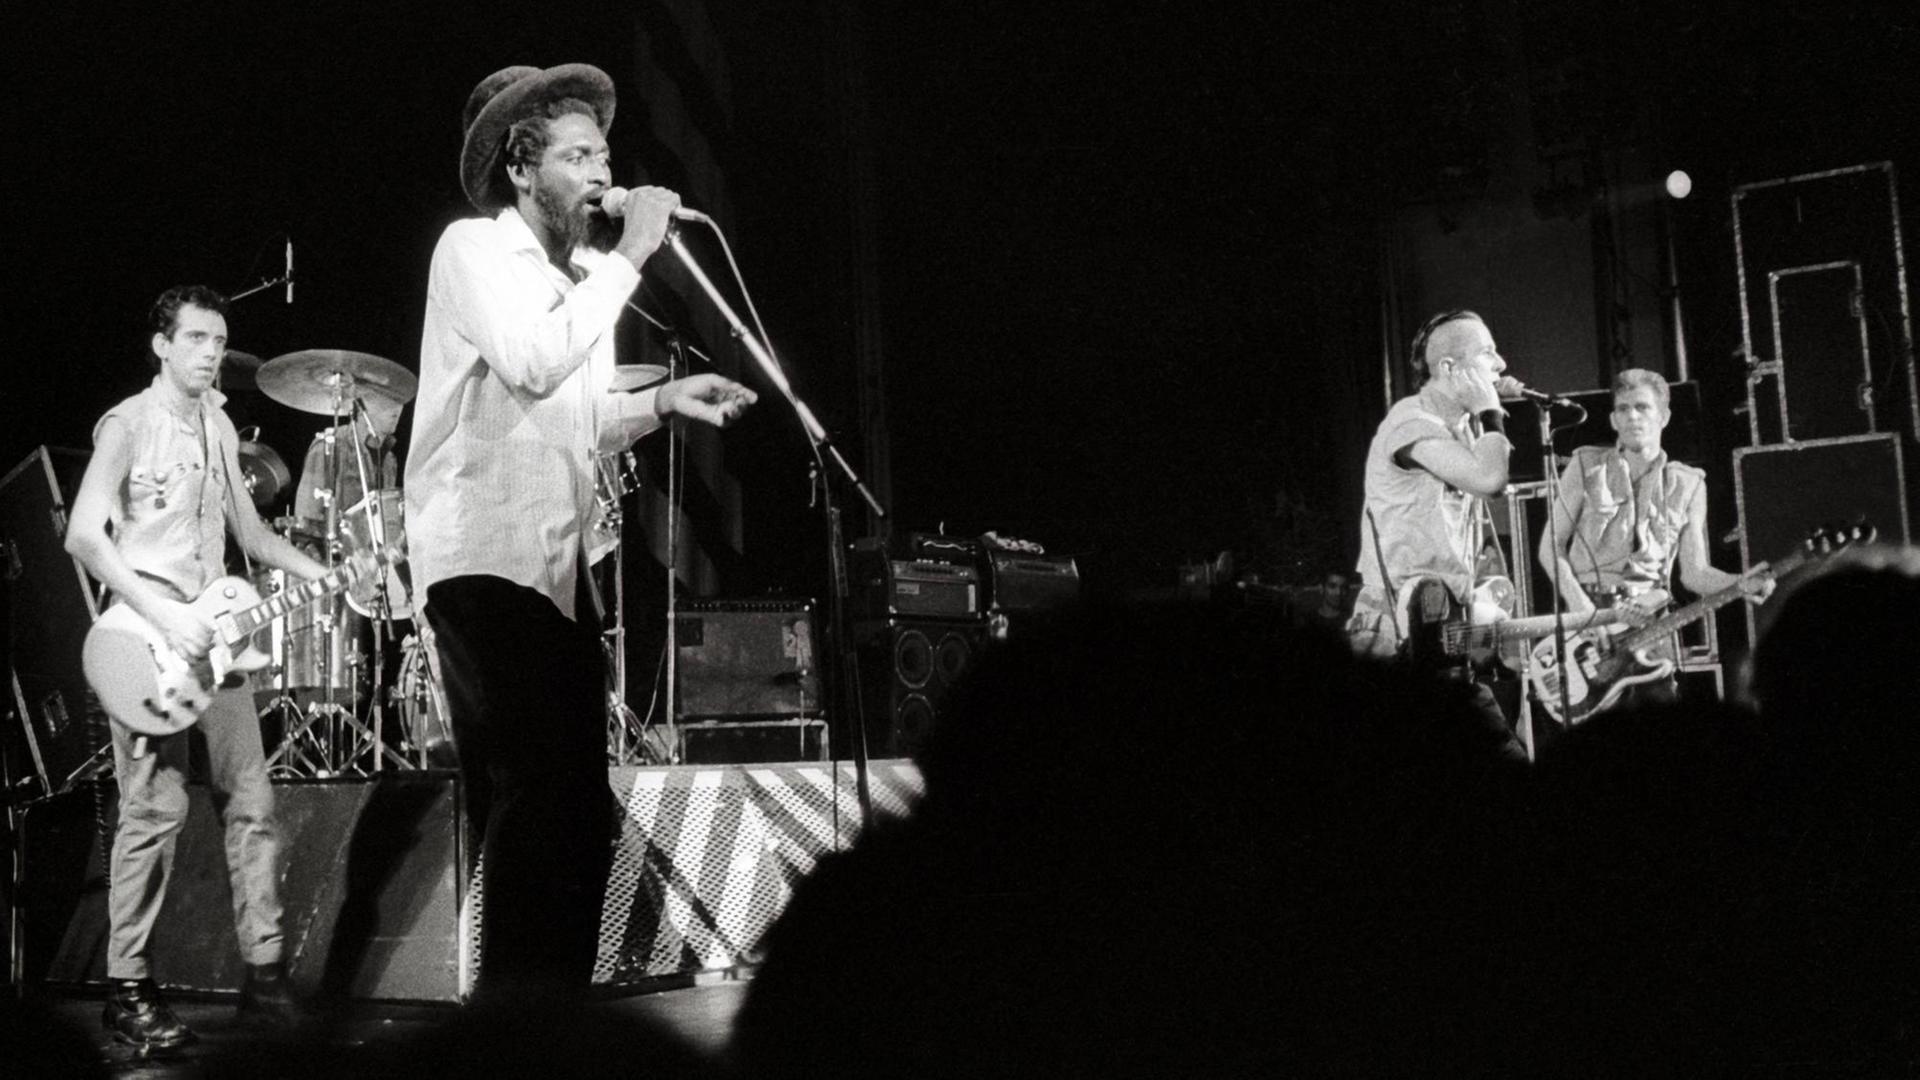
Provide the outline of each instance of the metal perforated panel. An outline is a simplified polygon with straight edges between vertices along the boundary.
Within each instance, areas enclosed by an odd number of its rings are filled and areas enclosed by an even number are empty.
[[[594,974],[595,983],[619,984],[655,976],[721,969],[757,960],[759,943],[785,907],[794,886],[826,854],[850,844],[862,825],[851,764],[840,765],[837,784],[830,764],[616,769],[611,780],[624,808],[603,914],[601,941]],[[870,765],[869,779],[876,815],[905,816],[921,792],[920,773],[910,762],[881,760]]]

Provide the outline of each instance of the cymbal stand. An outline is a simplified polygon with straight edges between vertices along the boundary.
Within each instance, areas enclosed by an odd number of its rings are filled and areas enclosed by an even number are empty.
[[[291,775],[324,778],[338,775],[344,766],[338,751],[343,711],[351,719],[351,706],[343,709],[335,697],[335,674],[342,658],[338,655],[336,633],[342,604],[337,596],[319,599],[312,630],[317,633],[323,686],[320,700],[306,704],[296,725],[283,736],[282,743],[266,761],[270,771],[284,758],[294,763],[284,767]],[[327,487],[316,491],[324,511],[320,558],[330,573],[336,568],[339,554],[339,505],[340,480],[338,434],[345,408],[343,375],[332,382],[333,398],[329,426],[322,436],[325,443],[322,472]]]
[[[350,696],[343,706],[336,696],[336,672],[341,666],[354,667],[359,658],[336,638],[336,630],[344,626],[346,603],[339,595],[321,602],[315,622],[322,639],[324,684],[321,700],[308,705],[303,718],[268,760],[270,770],[284,757],[294,757],[304,740],[312,756],[298,755],[303,763],[317,766],[311,775],[324,777],[350,773],[366,774],[368,770],[357,763],[371,751],[372,771],[380,771],[386,759],[407,768],[407,760],[385,745],[381,738],[383,713],[376,693],[372,708],[373,727],[369,729],[358,717],[358,677],[350,673]],[[368,485],[369,474],[356,431],[353,412],[358,400],[349,396],[354,376],[338,371],[331,376],[332,403],[323,470],[328,487],[320,493],[325,510],[323,560],[329,572],[336,569],[344,542],[339,494],[343,477],[338,445],[340,428],[344,425],[352,445],[353,463],[370,508],[378,502],[378,492]],[[385,533],[374,530],[369,541],[377,554]],[[370,526],[380,525],[379,513],[369,510]],[[375,609],[380,616],[391,610],[382,601]],[[375,617],[376,648],[383,635]],[[384,601],[384,572],[378,596]]]
[[[664,754],[660,754],[662,764],[679,764],[682,756],[682,746],[677,729],[678,691],[678,579],[680,542],[680,510],[684,497],[684,475],[686,434],[683,425],[669,422],[669,438],[667,450],[666,583],[664,662],[665,672],[663,718],[666,730]],[[686,367],[682,340],[676,332],[668,335],[668,382],[684,376]]]
[[[392,605],[388,587],[388,534],[385,528],[385,507],[381,497],[380,479],[369,466],[367,455],[371,442],[378,434],[362,399],[356,396],[352,401],[348,429],[353,451],[353,459],[363,494],[361,504],[367,530],[369,554],[376,560],[372,572],[374,585],[369,605],[373,639],[371,662],[372,680],[368,715],[372,730],[359,726],[361,732],[368,735],[373,749],[372,772],[381,772],[389,757],[401,768],[410,768],[410,763],[385,744],[385,658],[388,626],[392,618]],[[359,428],[362,423],[366,426],[364,436]]]
[[[612,536],[612,625],[602,629],[601,644],[607,660],[608,755],[612,764],[631,764],[643,761],[644,733],[642,722],[626,702],[627,674],[625,653],[626,611],[624,588],[624,509],[621,502],[628,490],[622,470],[631,452],[595,456],[598,515],[594,528]],[[594,574],[592,565],[585,572]]]

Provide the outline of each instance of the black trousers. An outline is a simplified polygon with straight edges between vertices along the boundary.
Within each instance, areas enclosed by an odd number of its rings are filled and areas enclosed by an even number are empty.
[[[475,999],[504,1002],[584,993],[591,981],[615,815],[606,765],[606,665],[596,625],[568,620],[545,596],[529,588],[492,576],[463,576],[431,585],[425,614],[434,631],[460,765],[469,823],[482,840],[481,955]]]

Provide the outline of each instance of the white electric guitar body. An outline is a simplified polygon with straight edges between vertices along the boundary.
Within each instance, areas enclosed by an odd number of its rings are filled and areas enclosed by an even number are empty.
[[[115,605],[97,619],[88,632],[82,649],[83,671],[108,717],[139,735],[168,736],[192,726],[206,710],[219,689],[240,686],[247,674],[267,667],[272,658],[253,644],[253,635],[279,617],[349,586],[374,565],[371,558],[358,557],[332,572],[263,601],[253,585],[238,577],[223,577],[210,584],[189,606],[214,627],[213,644],[206,657],[191,660],[172,650],[161,633],[125,603]]]

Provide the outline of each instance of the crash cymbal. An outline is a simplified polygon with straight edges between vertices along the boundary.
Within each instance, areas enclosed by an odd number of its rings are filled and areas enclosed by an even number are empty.
[[[642,364],[616,365],[609,392],[633,392],[651,387],[665,381],[669,373],[667,368],[658,365]]]
[[[263,362],[259,356],[241,350],[229,349],[225,352],[219,371],[219,384],[222,390],[251,390],[256,388],[257,373]]]
[[[256,374],[260,390],[274,400],[298,410],[323,415],[332,415],[337,407],[356,399],[380,398],[397,405],[411,400],[417,389],[416,376],[395,362],[369,354],[337,349],[312,349],[285,354],[268,361]]]
[[[245,486],[257,508],[266,508],[287,489],[291,479],[287,464],[272,447],[258,441],[242,440],[237,445],[237,455]]]

